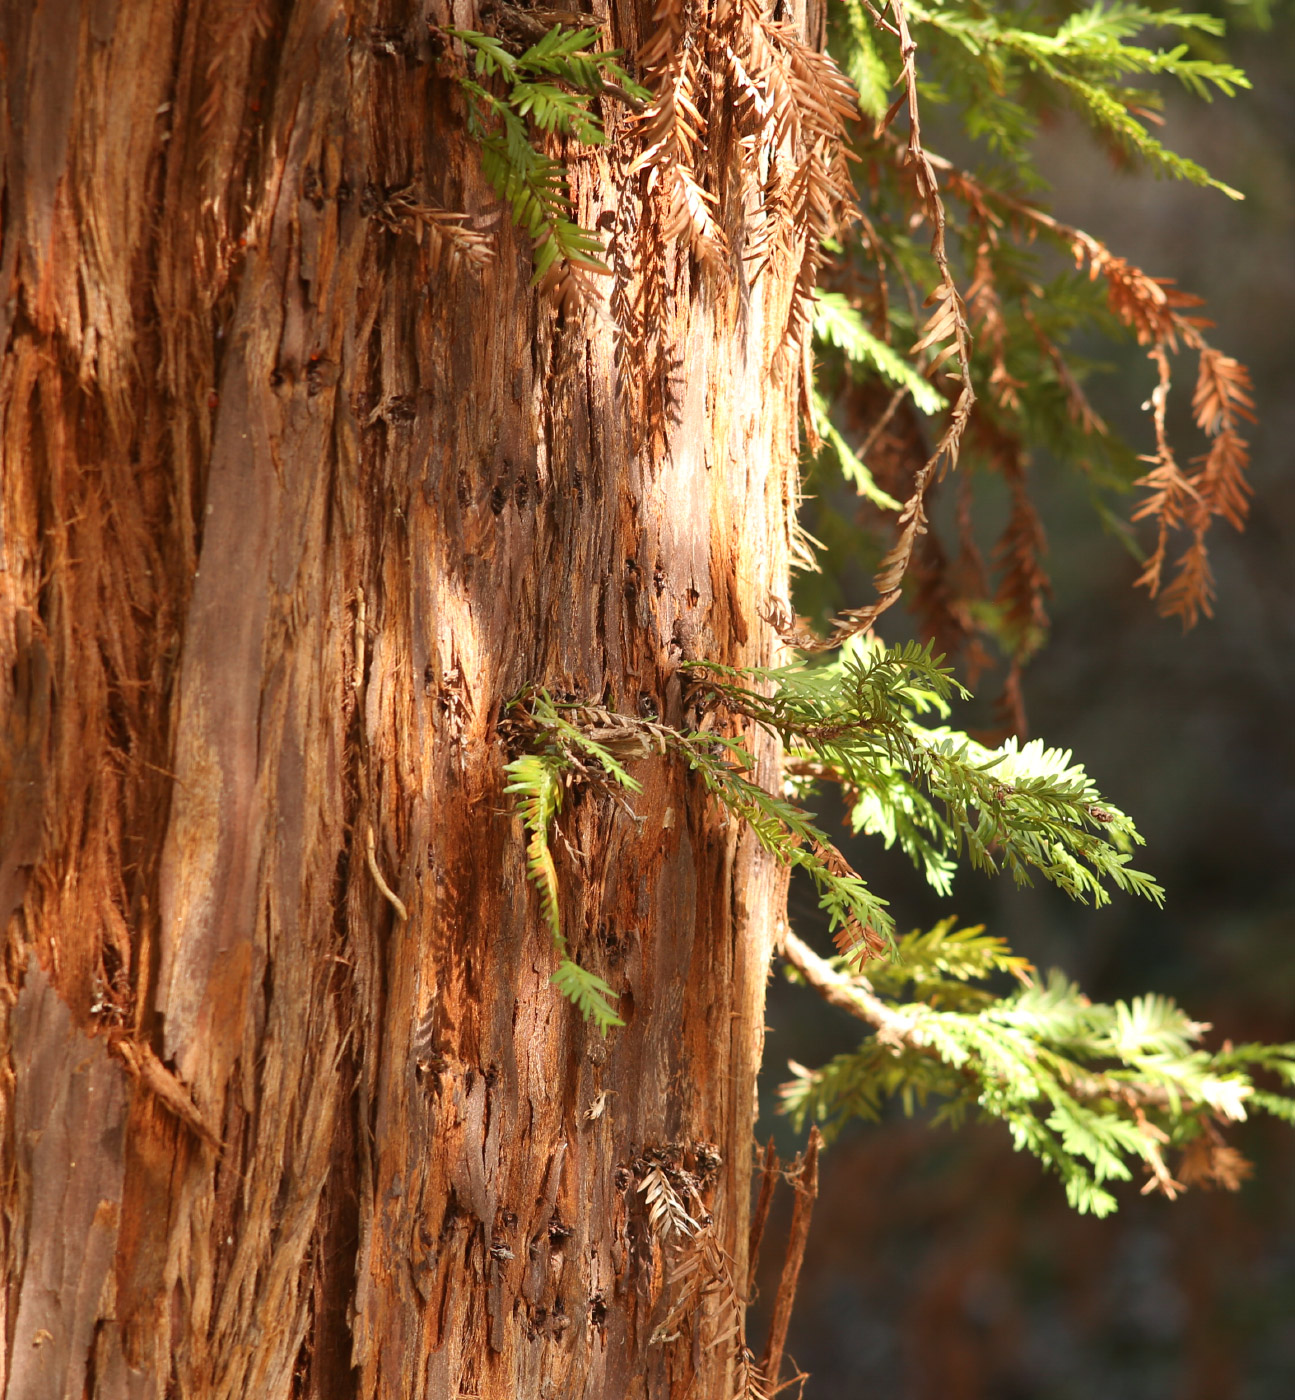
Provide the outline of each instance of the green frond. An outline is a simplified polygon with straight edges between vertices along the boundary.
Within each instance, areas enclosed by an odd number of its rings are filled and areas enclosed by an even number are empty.
[[[834,452],[842,475],[858,493],[883,509],[899,511],[903,504],[879,487],[868,468],[855,453],[831,419],[828,405],[814,384],[811,388],[811,408],[817,430],[827,446]]]
[[[619,785],[632,792],[641,792],[641,784],[630,775],[623,765],[608,748],[596,740],[578,725],[565,718],[562,710],[546,691],[539,691],[534,700],[532,714],[536,722],[559,742],[568,746],[577,753],[596,760],[607,774]]]
[[[892,1099],[909,1113],[933,1100],[944,1100],[934,1121],[958,1122],[970,1106],[1006,1125],[1017,1149],[1028,1151],[1060,1176],[1070,1204],[1082,1212],[1108,1214],[1117,1203],[1106,1185],[1129,1179],[1138,1164],[1169,1190],[1176,1189],[1162,1154],[1171,1148],[1185,1146],[1217,1122],[1239,1121],[1255,1109],[1295,1122],[1295,1097],[1261,1089],[1253,1078],[1261,1070],[1295,1085],[1295,1046],[1247,1046],[1211,1053],[1198,1046],[1205,1027],[1192,1021],[1169,999],[1157,996],[1107,1004],[1093,1003],[1059,971],[1002,998],[984,980],[997,971],[1026,972],[999,939],[989,939],[978,929],[956,931],[948,920],[929,932],[908,934],[897,947],[911,964],[870,964],[870,978],[849,978],[841,958],[833,962],[837,982],[896,998],[875,1021],[886,1029],[815,1071],[792,1063],[793,1079],[781,1088],[783,1110],[798,1126],[817,1121],[830,1138],[851,1118],[876,1121]],[[910,979],[916,1001],[898,999]]]
[[[873,38],[871,21],[860,0],[843,0],[840,7],[829,7],[829,22],[835,30],[844,28],[847,38],[839,45],[845,56],[843,67],[857,90],[860,113],[875,120],[882,117],[892,100],[889,91],[893,79]]]
[[[1029,962],[1012,952],[1003,939],[986,933],[982,925],[958,929],[956,918],[950,917],[941,921],[928,931],[914,930],[898,939],[893,960],[869,966],[869,979],[879,993],[897,997],[908,983],[913,983],[913,999],[925,1002],[938,993],[945,978],[964,983],[1002,973],[1021,979],[1031,971]]]
[[[1082,112],[1094,125],[1114,137],[1129,154],[1138,156],[1159,173],[1197,185],[1216,189],[1232,199],[1239,200],[1244,197],[1238,190],[1215,178],[1198,163],[1171,150],[1150,134],[1124,103],[1103,88],[1072,74],[1055,73],[1056,81],[1069,92]]]
[[[557,874],[548,844],[549,829],[561,805],[561,767],[550,755],[528,755],[518,757],[506,765],[505,771],[510,781],[504,788],[505,793],[516,795],[523,822],[530,836],[526,849],[528,875],[539,892],[542,914],[559,951],[565,947],[560,923]]]
[[[1188,1054],[1192,1043],[1199,1038],[1201,1028],[1167,997],[1152,994],[1134,999],[1129,1003],[1119,1002],[1114,1004],[1115,1024],[1112,1030],[1112,1052],[1119,1058],[1159,1054],[1178,1057]]]
[[[550,930],[556,947],[564,946],[560,923],[556,869],[545,839],[536,833],[527,845],[528,875],[539,891],[544,919]]]
[[[1070,753],[1046,748],[1038,739],[1018,748],[1014,737],[992,751],[957,731],[936,728],[915,736],[918,752],[915,772],[945,809],[945,820],[974,866],[992,873],[1003,863],[1018,883],[1028,884],[1031,868],[1081,902],[1109,903],[1109,894],[1101,881],[1108,880],[1120,890],[1163,903],[1163,890],[1150,876],[1129,867],[1129,847],[1142,841],[1129,817],[1104,800],[1081,766],[1072,764]]]
[[[1221,1070],[1240,1070],[1247,1073],[1259,1070],[1276,1074],[1285,1084],[1295,1087],[1295,1044],[1251,1044],[1232,1046],[1214,1058]]]
[[[519,116],[530,118],[541,131],[556,132],[572,137],[586,145],[602,145],[606,139],[599,120],[588,112],[582,101],[560,88],[548,83],[533,82],[516,85],[510,105]]]
[[[916,406],[925,414],[935,414],[947,407],[947,400],[901,355],[869,330],[859,312],[843,294],[823,290],[817,295],[814,334],[818,341],[839,348],[849,362],[874,369],[894,386],[908,389]]]
[[[1029,12],[1001,12],[957,4],[926,6],[915,0],[906,7],[935,45],[942,72],[950,72],[964,93],[970,134],[1007,154],[1021,151],[1034,132],[1035,120],[1010,94],[1023,87],[1028,77],[1041,77],[1067,95],[1080,114],[1160,173],[1216,188],[1236,199],[1240,195],[1192,161],[1173,152],[1148,132],[1134,112],[1159,105],[1157,93],[1127,88],[1129,75],[1173,77],[1198,97],[1209,100],[1215,90],[1229,96],[1250,84],[1242,71],[1232,65],[1196,55],[1186,43],[1168,50],[1148,48],[1130,41],[1147,29],[1177,29],[1180,33],[1218,35],[1224,27],[1216,17],[1128,4],[1098,4],[1072,15],[1055,29]],[[943,52],[941,46],[951,46],[958,57]]]
[[[589,97],[596,97],[603,93],[609,80],[620,87],[629,95],[644,103],[652,98],[650,91],[633,80],[617,61],[622,54],[621,50],[598,51],[595,47],[601,32],[593,26],[569,31],[557,25],[517,59],[518,71],[535,76],[546,75],[559,79]]]
[[[566,941],[561,929],[557,872],[548,842],[550,828],[561,806],[564,765],[559,756],[548,754],[523,754],[507,764],[504,770],[509,780],[503,791],[517,797],[519,812],[529,836],[526,850],[528,875],[539,894],[542,915],[561,960],[551,980],[563,995],[570,999],[586,1020],[593,1020],[604,1035],[611,1026],[623,1024],[614,1011],[615,992],[600,978],[577,965],[566,953]]]
[[[475,69],[480,76],[492,77],[497,74],[511,80],[516,76],[517,64],[512,55],[497,38],[475,31],[449,28],[445,32],[458,39],[473,53]]]
[[[567,136],[587,146],[601,146],[606,139],[601,119],[588,105],[611,84],[641,101],[649,95],[615,63],[620,51],[601,53],[590,47],[598,42],[598,29],[565,30],[557,25],[518,57],[511,54],[496,38],[470,30],[447,28],[446,33],[462,42],[473,57],[475,72],[483,79],[497,79],[510,85],[505,98],[463,75],[458,82],[473,103],[469,129],[482,145],[482,169],[497,195],[509,206],[514,223],[533,239],[534,284],[539,283],[559,260],[573,268],[607,273],[601,240],[572,219],[564,167],[537,147],[530,129]]]
[[[1251,1096],[1250,1103],[1253,1108],[1260,1109],[1295,1126],[1295,1100],[1268,1092],[1258,1091]]]
[[[806,871],[818,890],[820,907],[828,914],[830,930],[848,929],[857,923],[861,944],[871,941],[868,935],[888,944],[893,940],[894,926],[886,905],[845,862],[827,836],[803,809],[766,791],[741,773],[754,765],[740,742],[707,734],[677,735],[677,746],[693,770],[699,773],[706,787],[733,814],[749,827],[763,848],[782,864]]]
[[[875,1119],[892,1099],[909,1111],[936,1102],[940,1121],[956,1121],[973,1109],[1006,1125],[1015,1144],[1057,1172],[1074,1207],[1100,1215],[1116,1205],[1108,1186],[1142,1166],[1167,1189],[1175,1189],[1161,1153],[1198,1137],[1208,1123],[1238,1121],[1255,1109],[1287,1117],[1289,1099],[1256,1086],[1259,1071],[1295,1087],[1295,1046],[1242,1046],[1212,1054],[1199,1046],[1205,1029],[1164,996],[1096,1004],[1059,971],[1037,981],[1029,965],[981,927],[959,929],[953,919],[896,940],[890,910],[849,866],[804,806],[753,781],[753,758],[741,738],[715,731],[683,731],[573,702],[560,704],[542,689],[515,701],[533,750],[508,764],[509,785],[530,834],[527,862],[562,959],[553,983],[602,1030],[616,1023],[610,987],[566,957],[558,922],[557,881],[547,839],[568,781],[639,791],[619,753],[644,761],[684,761],[728,812],[747,826],[772,857],[811,876],[832,929],[853,955],[828,964],[829,973],[885,1032],[816,1071],[796,1066],[783,1105],[798,1123],[819,1121],[830,1135],[852,1117]],[[1159,886],[1126,863],[1140,838],[1130,818],[1107,801],[1068,751],[1013,740],[991,749],[948,727],[922,724],[928,714],[947,719],[953,699],[966,694],[928,644],[884,645],[856,637],[829,663],[748,670],[703,661],[683,664],[694,696],[780,736],[790,755],[817,776],[839,780],[874,817],[941,879],[949,856],[964,848],[975,865],[1041,873],[1077,898],[1109,899],[1105,883],[1159,901]],[[864,974],[847,971],[866,952],[888,944],[891,956],[871,958]],[[1006,976],[1024,984],[1005,995],[993,982]]]
[[[623,1020],[617,1016],[613,1005],[617,996],[606,982],[568,958],[563,958],[551,979],[552,984],[578,1009],[586,1021],[593,1021],[604,1036],[611,1027],[624,1025]]]
[[[901,845],[936,888],[946,893],[952,878],[951,856],[965,850],[972,865],[992,873],[1003,864],[1019,883],[1028,883],[1033,869],[1078,900],[1110,901],[1104,882],[1161,903],[1164,893],[1151,877],[1129,866],[1129,850],[1141,840],[1130,818],[1105,800],[1070,754],[1033,741],[1019,748],[1014,738],[992,751],[951,728],[924,728],[916,716],[933,708],[947,715],[950,696],[965,693],[927,647],[912,643],[888,650],[855,644],[829,665],[745,675],[699,664],[694,670],[729,707],[780,735],[791,753],[815,764],[851,794],[854,829],[873,832]],[[757,691],[742,680],[776,681],[772,695]]]

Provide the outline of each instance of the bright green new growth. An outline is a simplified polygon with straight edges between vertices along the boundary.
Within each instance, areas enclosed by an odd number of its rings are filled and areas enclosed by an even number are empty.
[[[854,1053],[840,1055],[816,1071],[791,1063],[794,1079],[782,1088],[783,1108],[799,1127],[816,1120],[831,1137],[849,1119],[879,1120],[887,1100],[898,1099],[907,1114],[931,1098],[945,1100],[934,1121],[961,1122],[970,1107],[1007,1125],[1017,1148],[1027,1150],[1061,1177],[1071,1206],[1105,1216],[1117,1206],[1105,1184],[1130,1179],[1130,1165],[1141,1161],[1150,1173],[1149,1186],[1172,1196],[1185,1184],[1207,1177],[1234,1186],[1245,1165],[1219,1138],[1214,1122],[1244,1120],[1249,1106],[1295,1122],[1295,1098],[1256,1089],[1255,1072],[1272,1072],[1285,1086],[1295,1086],[1295,1045],[1249,1045],[1211,1053],[1196,1046],[1207,1027],[1194,1022],[1166,997],[1148,996],[1109,1005],[1092,1003],[1058,971],[1035,983],[1027,965],[981,929],[956,930],[949,919],[930,931],[901,938],[893,961],[868,964],[866,976],[845,974],[843,958],[831,962],[834,977],[859,997],[858,1015],[879,1027]],[[993,974],[1007,972],[1026,984],[1003,997],[986,985]],[[1175,1181],[1164,1161],[1169,1149],[1186,1149],[1183,1181]]]
[[[602,145],[606,139],[600,118],[590,110],[590,100],[616,88],[640,102],[649,96],[618,64],[619,51],[599,52],[592,47],[600,38],[597,28],[566,30],[557,24],[542,39],[515,57],[498,39],[472,30],[445,29],[473,52],[478,78],[501,77],[510,87],[504,98],[464,74],[458,82],[471,99],[468,131],[481,142],[483,170],[498,195],[510,206],[513,222],[532,238],[536,284],[560,261],[577,268],[606,274],[600,239],[571,218],[564,167],[539,149],[532,139],[530,123],[542,133],[558,133],[590,146]]]
[[[855,637],[830,664],[753,673],[732,672],[703,662],[691,668],[728,707],[780,735],[786,745],[789,773],[841,783],[851,801],[854,829],[882,835],[888,846],[896,841],[940,892],[949,892],[954,857],[965,850],[972,866],[993,873],[1006,866],[1018,883],[1028,883],[1033,869],[1073,897],[1103,905],[1110,899],[1103,882],[1161,903],[1164,894],[1150,877],[1129,867],[1131,847],[1141,841],[1130,819],[1105,801],[1070,755],[1033,742],[1018,751],[1014,738],[992,751],[954,730],[925,728],[919,717],[934,712],[947,718],[950,698],[968,695],[932,654],[932,647],[911,643],[890,650]],[[852,912],[889,940],[893,932],[888,917]],[[751,677],[775,682],[772,695],[763,695],[743,682]]]
[[[947,715],[949,696],[964,692],[925,647],[913,644],[888,650],[855,643],[830,665],[746,672],[703,662],[685,666],[699,700],[761,725],[784,739],[792,771],[809,764],[815,779],[841,782],[868,810],[857,824],[899,841],[939,888],[948,888],[952,856],[965,847],[974,866],[993,872],[1003,863],[1023,883],[1033,868],[1075,898],[1106,902],[1105,878],[1121,889],[1159,900],[1162,892],[1149,877],[1128,867],[1127,847],[1139,839],[1130,819],[1106,804],[1069,755],[1031,745],[987,751],[962,734],[925,729],[917,718],[933,711]],[[523,713],[533,751],[515,758],[506,769],[528,833],[528,872],[540,895],[543,917],[564,960],[554,982],[603,1030],[616,1023],[611,988],[568,958],[558,910],[558,881],[549,841],[565,783],[584,780],[635,792],[641,788],[610,749],[588,731],[614,733],[638,755],[682,758],[727,810],[750,827],[764,849],[785,865],[801,869],[814,881],[840,947],[860,952],[892,947],[895,927],[885,901],[873,893],[799,802],[766,791],[748,776],[755,764],[741,740],[707,731],[685,731],[576,704],[561,705],[541,690]],[[775,683],[772,695],[755,690],[751,683]]]

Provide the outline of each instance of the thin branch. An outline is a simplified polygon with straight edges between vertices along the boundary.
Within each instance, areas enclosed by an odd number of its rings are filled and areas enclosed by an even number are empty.
[[[408,918],[407,907],[386,881],[377,863],[375,848],[375,837],[371,824],[366,831],[366,857],[368,866],[372,876],[380,891],[392,905],[401,921],[405,922]]]
[[[871,428],[856,454],[865,464],[873,447],[910,391],[908,386],[904,385],[895,390],[882,414]]]
[[[796,967],[807,983],[829,1003],[874,1026],[881,1041],[898,1047],[911,1044],[912,1019],[896,1011],[872,992],[865,978],[847,976],[839,972],[816,953],[791,930],[787,929],[784,935],[783,952],[789,962]]]
[[[796,1196],[781,1278],[774,1301],[768,1341],[760,1368],[770,1385],[776,1388],[815,1199],[818,1193],[817,1161],[822,1138],[816,1125],[810,1128],[808,1143],[799,1173],[793,1180]]]
[[[748,1236],[748,1276],[745,1297],[748,1303],[754,1295],[756,1273],[760,1246],[771,1205],[773,1193],[780,1173],[780,1164],[772,1135],[766,1146],[761,1171],[761,1185]]]

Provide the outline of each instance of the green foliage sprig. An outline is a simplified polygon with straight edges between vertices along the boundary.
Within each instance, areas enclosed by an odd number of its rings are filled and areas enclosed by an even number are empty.
[[[550,842],[566,788],[582,783],[620,794],[642,791],[626,765],[634,759],[681,760],[776,859],[811,876],[844,956],[822,960],[789,932],[784,947],[797,977],[876,1028],[858,1049],[814,1070],[792,1063],[793,1079],[782,1088],[783,1106],[798,1127],[815,1120],[831,1135],[852,1118],[877,1120],[892,1099],[908,1110],[940,1100],[936,1121],[959,1122],[971,1107],[1007,1125],[1014,1142],[1058,1174],[1075,1209],[1104,1216],[1117,1205],[1109,1185],[1128,1179],[1139,1162],[1149,1171],[1149,1187],[1171,1196],[1196,1181],[1235,1185],[1247,1167],[1219,1130],[1254,1109],[1295,1121],[1295,1096],[1258,1087],[1258,1073],[1295,1087],[1295,1045],[1200,1048],[1205,1028],[1161,996],[1095,1005],[1059,972],[1037,981],[1028,963],[982,929],[958,929],[953,920],[896,939],[891,916],[797,799],[822,779],[840,782],[853,794],[855,825],[901,844],[937,888],[947,889],[959,852],[985,870],[1010,869],[1019,881],[1037,871],[1076,899],[1108,900],[1105,883],[1159,902],[1163,893],[1150,877],[1128,867],[1129,849],[1139,839],[1130,819],[1103,799],[1071,756],[1034,743],[991,750],[948,728],[928,728],[922,719],[950,716],[950,701],[966,693],[926,646],[891,647],[854,639],[832,663],[758,671],[687,662],[691,705],[747,719],[780,736],[789,751],[790,795],[768,793],[750,776],[754,763],[742,739],[707,728],[683,730],[534,692],[513,703],[507,723],[513,743],[527,747],[506,768],[528,838],[528,871],[560,959],[552,984],[604,1032],[618,1024],[613,988],[570,958],[560,926],[558,877]],[[993,983],[1006,974],[1022,984],[1005,996]],[[1176,1176],[1165,1160],[1169,1151],[1182,1153]]]
[[[620,50],[601,52],[594,48],[600,33],[595,27],[567,30],[556,24],[544,37],[516,56],[497,38],[472,30],[448,28],[444,32],[461,41],[472,55],[477,79],[501,78],[508,88],[502,97],[465,73],[457,81],[470,98],[469,132],[481,143],[483,170],[499,197],[509,205],[514,223],[533,239],[534,283],[543,281],[559,262],[574,269],[607,274],[600,239],[573,219],[567,194],[565,168],[540,148],[531,131],[567,136],[586,146],[601,146],[606,139],[601,118],[589,107],[592,100],[613,91],[640,103],[650,95],[619,66]]]
[[[813,1120],[831,1137],[850,1119],[879,1120],[887,1102],[897,1100],[908,1114],[933,1099],[943,1101],[934,1121],[959,1123],[972,1108],[1007,1125],[1016,1147],[1030,1152],[1061,1177],[1072,1207],[1104,1216],[1117,1206],[1107,1184],[1131,1178],[1131,1164],[1141,1163],[1149,1173],[1148,1187],[1174,1197],[1184,1186],[1206,1181],[1234,1187],[1248,1167],[1219,1131],[1255,1109],[1295,1122],[1295,1096],[1257,1089],[1254,1075],[1268,1072],[1289,1090],[1295,1083],[1295,1045],[1228,1047],[1212,1054],[1198,1045],[1208,1027],[1192,1021],[1167,997],[1149,996],[1107,1005],[1093,1003],[1058,971],[1040,983],[1001,940],[947,921],[899,940],[894,961],[869,964],[866,977],[848,970],[844,959],[822,960],[791,934],[786,947],[793,974],[878,1029],[858,1048],[813,1071],[792,1062],[793,1079],[781,1089],[784,1110],[799,1127]],[[988,979],[1007,971],[1025,984],[1006,996],[994,991]],[[1176,1177],[1165,1161],[1170,1150],[1183,1153]]]
[[[605,981],[570,958],[561,926],[557,872],[549,845],[551,829],[561,808],[564,782],[576,766],[571,750],[595,758],[610,779],[635,792],[640,788],[611,754],[564,719],[545,691],[534,698],[533,718],[548,738],[544,751],[519,755],[505,766],[509,781],[503,790],[517,798],[519,811],[529,836],[527,847],[527,871],[539,894],[542,914],[561,961],[551,979],[555,987],[576,1006],[586,1020],[592,1020],[604,1035],[613,1026],[623,1025],[613,1006],[616,994]]]
[[[673,736],[672,744],[726,809],[749,827],[763,848],[784,865],[803,870],[815,884],[832,929],[851,946],[884,950],[893,936],[893,922],[885,901],[874,894],[841,854],[826,833],[815,824],[811,814],[793,802],[768,792],[744,774],[755,766],[750,753],[740,741],[696,732]]]
[[[1198,96],[1208,101],[1214,89],[1229,96],[1250,85],[1243,72],[1233,65],[1192,54],[1186,42],[1169,50],[1148,48],[1129,41],[1148,29],[1177,29],[1181,34],[1219,36],[1225,24],[1214,16],[1121,3],[1099,4],[1076,11],[1054,28],[1041,17],[955,6],[946,7],[907,3],[910,16],[955,43],[957,56],[940,49],[941,72],[960,59],[970,90],[967,110],[974,115],[972,135],[984,135],[992,147],[1013,158],[1025,157],[1024,143],[1034,135],[1038,121],[1027,107],[1006,97],[1007,92],[1025,87],[1028,77],[1043,77],[1056,86],[1093,126],[1163,174],[1216,188],[1237,199],[1240,195],[1194,162],[1178,155],[1149,133],[1137,115],[1164,106],[1155,89],[1128,87],[1124,80],[1130,74],[1173,77]],[[1034,19],[1034,25],[1004,22]]]
[[[558,703],[543,689],[513,704],[514,725],[522,725],[533,750],[515,757],[505,768],[510,780],[504,791],[517,796],[520,814],[530,837],[527,848],[528,874],[539,892],[542,913],[563,961],[552,981],[603,1031],[622,1022],[615,1016],[613,989],[569,958],[560,925],[557,874],[548,842],[564,785],[582,781],[638,793],[641,787],[598,734],[611,734],[638,757],[669,755],[682,759],[735,817],[749,825],[763,847],[784,864],[803,869],[815,881],[833,926],[850,932],[851,943],[881,948],[893,929],[883,901],[875,897],[804,810],[784,798],[769,793],[746,776],[755,764],[740,740],[698,731],[683,731],[590,706]]]
[[[951,697],[968,694],[926,646],[913,643],[889,649],[855,637],[830,664],[753,673],[734,672],[701,662],[689,671],[726,706],[780,735],[787,748],[790,770],[811,780],[837,780],[851,796],[854,828],[884,835],[888,845],[896,841],[942,893],[950,888],[954,856],[965,850],[972,866],[993,873],[1003,866],[1022,884],[1034,870],[1076,899],[1108,903],[1106,884],[1160,903],[1164,893],[1151,877],[1129,866],[1131,848],[1142,841],[1130,819],[1102,797],[1072,756],[1034,741],[1020,748],[1012,738],[994,751],[949,728],[925,728],[919,717],[934,711],[947,717]],[[768,695],[751,688],[752,678],[775,683]]]

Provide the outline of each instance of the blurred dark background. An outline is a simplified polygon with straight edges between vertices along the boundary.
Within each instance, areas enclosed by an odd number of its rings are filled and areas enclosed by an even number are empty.
[[[1041,139],[1039,165],[1054,184],[1053,209],[1149,271],[1205,297],[1213,343],[1250,366],[1256,387],[1252,517],[1244,535],[1218,525],[1211,540],[1218,587],[1215,616],[1184,636],[1131,587],[1137,568],[1120,542],[1101,530],[1071,474],[1039,460],[1031,476],[1051,547],[1053,637],[1025,675],[1030,732],[1074,751],[1107,796],[1135,817],[1148,842],[1140,861],[1169,892],[1164,912],[1120,896],[1096,913],[1043,886],[1023,891],[964,871],[949,901],[939,901],[897,854],[868,839],[842,842],[848,856],[893,905],[900,928],[926,927],[947,913],[987,925],[1041,967],[1060,966],[1102,1000],[1160,990],[1215,1027],[1212,1040],[1295,1039],[1295,382],[1295,20],[1278,8],[1271,29],[1235,29],[1228,49],[1253,79],[1254,91],[1207,105],[1167,92],[1165,140],[1247,194],[1240,205],[1210,191],[1117,173],[1077,128],[1063,122]],[[1125,1186],[1118,1215],[1101,1222],[1070,1213],[1059,1186],[992,1126],[937,1131],[898,1116],[878,1127],[854,1127],[828,1150],[788,1345],[812,1400],[1284,1400],[1295,1398],[1295,1131],[1268,1122],[1244,1124],[1234,1140],[1254,1162],[1254,1176],[1237,1195],[1190,1192],[1174,1204]],[[773,1110],[788,1056],[813,1065],[859,1042],[857,1024],[776,975],[771,988],[761,1138],[774,1134],[785,1156],[799,1144]],[[1101,349],[1115,369],[1089,386],[1099,413],[1144,451],[1152,447],[1146,400],[1155,372],[1137,347]],[[767,1233],[759,1287],[766,1305],[777,1285],[788,1192]],[[792,926],[828,952],[811,890],[793,889]],[[1183,361],[1175,390],[1181,414],[1190,398],[1192,367]],[[903,618],[886,618],[888,640],[904,634]],[[764,1335],[758,1302],[750,1335]],[[840,815],[818,804],[832,831]]]

